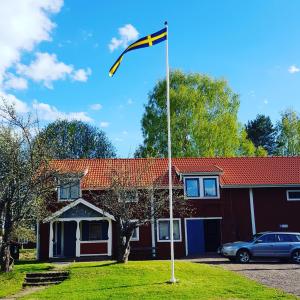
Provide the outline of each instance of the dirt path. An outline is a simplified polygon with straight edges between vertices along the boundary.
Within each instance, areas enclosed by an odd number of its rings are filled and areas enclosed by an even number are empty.
[[[17,293],[13,295],[9,296],[5,298],[1,298],[4,300],[13,300],[18,299],[22,297],[26,296],[38,291],[46,288],[48,286],[42,286],[38,287],[30,287],[23,289]]]

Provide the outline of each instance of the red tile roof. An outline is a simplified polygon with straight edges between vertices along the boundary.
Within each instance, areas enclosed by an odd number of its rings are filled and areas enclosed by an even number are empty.
[[[223,158],[176,158],[172,159],[174,185],[180,185],[179,178],[176,173],[212,172],[213,173],[220,172],[220,183],[225,186],[235,185],[240,186],[265,185],[300,185],[300,156],[298,157],[245,157]],[[162,185],[167,185],[168,181],[167,164],[167,159],[156,159],[90,159],[58,160],[53,161],[53,167],[61,172],[75,172],[86,173],[82,179],[82,189],[95,188],[103,189],[110,186],[112,173],[117,170],[123,170],[122,172],[139,179],[140,186],[149,186],[153,184]]]

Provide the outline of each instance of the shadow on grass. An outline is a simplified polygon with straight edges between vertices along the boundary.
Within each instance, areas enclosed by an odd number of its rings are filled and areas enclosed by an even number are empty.
[[[108,267],[113,265],[117,265],[120,263],[116,262],[110,262],[102,264],[92,265],[88,266],[90,265],[77,265],[77,262],[75,262],[74,264],[73,262],[71,269],[78,269],[85,268],[83,269],[92,268],[97,268]],[[80,261],[79,263],[81,263]]]

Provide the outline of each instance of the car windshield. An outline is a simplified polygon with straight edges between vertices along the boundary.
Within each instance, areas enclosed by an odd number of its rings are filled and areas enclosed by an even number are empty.
[[[253,236],[248,242],[252,242],[256,240],[257,239],[263,235],[260,233],[258,233],[254,235]]]

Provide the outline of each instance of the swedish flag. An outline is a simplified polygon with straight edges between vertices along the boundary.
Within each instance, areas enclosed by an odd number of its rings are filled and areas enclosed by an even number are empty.
[[[157,44],[166,40],[167,38],[167,28],[165,28],[152,34],[144,37],[140,39],[128,46],[118,58],[109,71],[109,76],[111,77],[114,75],[118,68],[123,58],[124,54],[130,51],[135,50],[140,48],[149,47]]]

